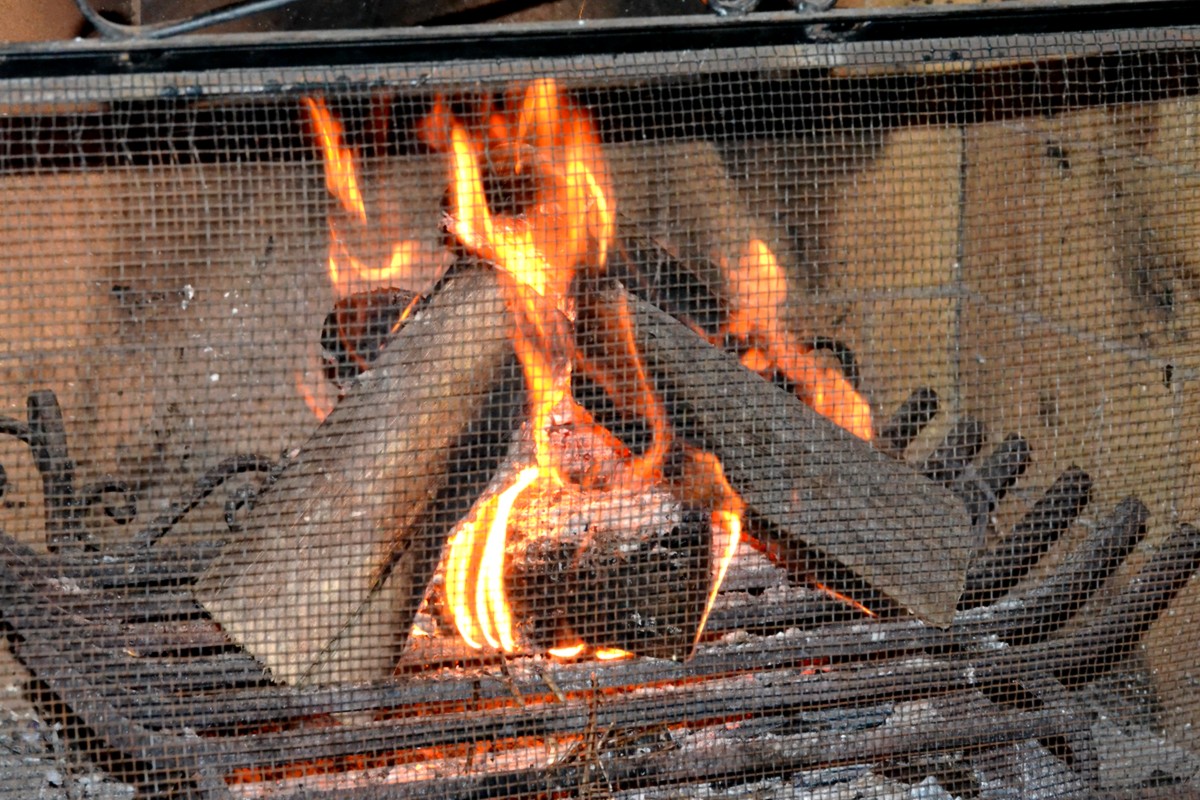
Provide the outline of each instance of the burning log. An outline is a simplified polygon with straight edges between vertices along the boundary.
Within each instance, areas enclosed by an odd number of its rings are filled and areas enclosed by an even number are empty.
[[[485,487],[507,449],[521,409],[506,306],[494,272],[474,270],[453,277],[379,355],[372,370],[363,375],[247,515],[242,536],[230,542],[196,586],[195,596],[231,638],[262,662],[278,680],[303,684],[371,679],[389,674],[435,567],[447,533]]]
[[[637,343],[663,396],[678,435],[717,455],[734,490],[761,524],[761,535],[789,544],[820,550],[920,617],[938,625],[950,624],[971,556],[969,521],[961,502],[945,489],[871,447],[743,367],[735,358],[710,346],[698,335],[662,311],[627,294],[619,285],[609,284],[599,290],[599,302],[616,307],[627,303],[633,314]]]
[[[690,655],[703,619],[711,576],[711,522],[706,509],[683,507],[665,491],[616,492],[563,492],[551,506],[535,495],[523,511],[515,513],[511,524],[518,528],[551,532],[522,541],[509,553],[505,576],[507,593],[514,614],[535,649],[545,650],[575,638],[593,649],[614,648],[644,655],[680,659]]]

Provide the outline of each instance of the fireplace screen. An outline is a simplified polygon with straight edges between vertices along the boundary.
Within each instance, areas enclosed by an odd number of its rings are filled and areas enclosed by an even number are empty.
[[[0,607],[8,643],[1,654],[0,797],[238,797],[989,798],[1178,797],[1200,793],[1198,583],[1200,492],[1200,53],[1194,28],[1111,27],[1110,15],[835,15],[510,30],[487,39],[470,32],[72,46],[12,53],[0,66]]]

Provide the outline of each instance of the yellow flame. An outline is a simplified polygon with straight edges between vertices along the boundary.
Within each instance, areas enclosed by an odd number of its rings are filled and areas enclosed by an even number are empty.
[[[446,599],[456,628],[466,643],[474,649],[482,649],[485,644],[507,653],[517,652],[517,646],[512,617],[504,586],[505,546],[508,523],[514,503],[539,477],[539,468],[532,466],[523,469],[510,484],[499,493],[485,499],[471,516],[461,524],[448,543],[445,578]]]
[[[570,644],[561,645],[548,649],[549,655],[562,660],[569,660],[577,657],[585,651],[586,647],[585,642],[578,641]]]
[[[538,467],[529,467],[521,471],[514,483],[508,487],[499,495],[484,550],[479,572],[476,599],[476,612],[484,637],[492,647],[511,653],[516,650],[511,614],[503,582],[505,549],[509,516],[516,500],[540,475]],[[481,595],[485,602],[480,604]]]
[[[695,641],[698,642],[702,635],[728,569],[736,553],[741,538],[742,526],[742,514],[738,510],[717,509],[712,514],[712,523],[714,534],[714,543],[719,544],[724,537],[724,546],[718,557],[714,576],[710,583],[710,589],[703,614],[695,635]],[[719,531],[722,535],[717,535]]]

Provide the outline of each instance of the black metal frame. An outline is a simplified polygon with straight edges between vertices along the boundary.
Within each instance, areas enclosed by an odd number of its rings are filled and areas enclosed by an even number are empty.
[[[829,10],[824,12],[768,13],[739,17],[672,17],[499,27],[482,25],[440,29],[402,29],[192,37],[172,40],[142,39],[108,42],[91,41],[12,46],[0,50],[0,79],[139,74],[233,69],[332,66],[371,63],[459,62],[495,59],[625,55],[719,48],[773,47],[844,42],[902,42],[920,40],[1055,34],[1200,25],[1200,5],[1188,0],[1070,0],[1056,3],[1026,2],[998,5]]]

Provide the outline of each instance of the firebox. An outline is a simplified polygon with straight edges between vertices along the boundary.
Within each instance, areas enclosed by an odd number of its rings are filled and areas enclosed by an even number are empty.
[[[1111,798],[1199,796],[1200,619],[1200,405],[1200,20],[1192,4],[1156,0],[962,8],[796,10],[542,24],[137,39],[12,48],[0,55],[0,607],[7,638],[0,744],[0,797],[405,798]]]

